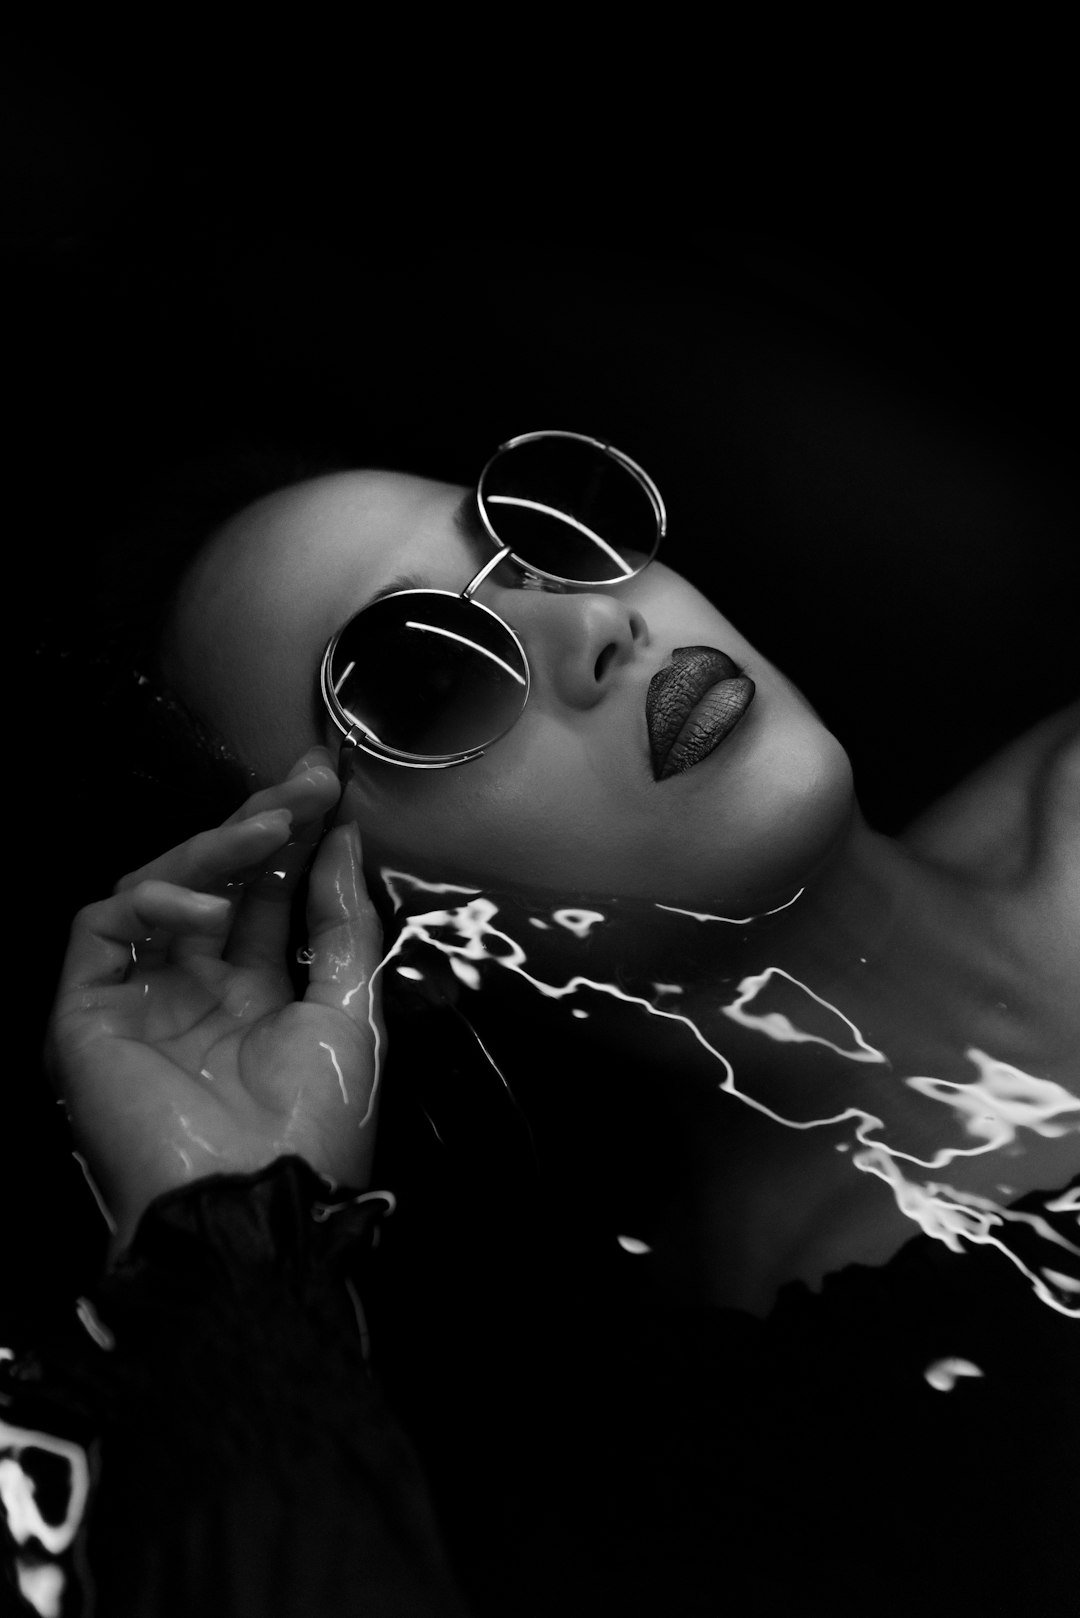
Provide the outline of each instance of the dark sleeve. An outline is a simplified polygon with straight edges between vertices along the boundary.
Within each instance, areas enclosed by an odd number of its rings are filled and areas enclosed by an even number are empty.
[[[419,1460],[389,1409],[368,1364],[361,1294],[382,1207],[377,1198],[353,1199],[328,1210],[325,1186],[301,1160],[287,1157],[255,1176],[217,1176],[160,1199],[145,1214],[131,1247],[79,1309],[80,1323],[39,1346],[13,1345],[0,1362],[0,1491],[6,1520],[5,1575],[9,1587],[21,1588],[26,1611],[97,1612],[116,1618],[189,1618],[192,1613],[244,1618],[363,1614],[365,1618],[467,1618],[442,1547]]]

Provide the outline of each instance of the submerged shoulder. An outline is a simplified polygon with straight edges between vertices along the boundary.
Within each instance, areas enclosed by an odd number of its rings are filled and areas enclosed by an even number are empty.
[[[1070,865],[1080,862],[1080,701],[1048,717],[994,756],[914,821],[901,838],[911,851],[970,876],[1006,883],[1022,877],[1035,859]]]

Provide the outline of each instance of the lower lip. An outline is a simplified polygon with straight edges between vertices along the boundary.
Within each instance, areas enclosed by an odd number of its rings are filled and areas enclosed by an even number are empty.
[[[744,675],[719,682],[709,690],[689,714],[665,760],[657,780],[662,781],[687,771],[713,753],[731,734],[740,723],[754,700],[755,683]]]

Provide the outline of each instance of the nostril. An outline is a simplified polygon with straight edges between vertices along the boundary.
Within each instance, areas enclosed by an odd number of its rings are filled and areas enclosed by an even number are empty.
[[[594,665],[594,677],[598,682],[602,679],[617,651],[617,647],[613,643],[604,647]]]

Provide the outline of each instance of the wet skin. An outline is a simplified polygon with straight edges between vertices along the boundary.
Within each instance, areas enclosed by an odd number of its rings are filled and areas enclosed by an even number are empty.
[[[342,817],[357,819],[368,855],[438,879],[529,884],[563,893],[646,898],[677,905],[758,908],[785,901],[845,837],[855,811],[848,757],[802,696],[693,586],[661,561],[614,589],[562,592],[521,588],[521,575],[507,562],[482,584],[476,598],[500,614],[523,640],[533,673],[530,700],[517,724],[478,760],[443,771],[406,770],[361,756],[342,803]],[[204,552],[182,590],[165,666],[166,675],[267,781],[275,778],[299,752],[316,741],[341,742],[317,695],[316,672],[328,638],[374,594],[402,573],[433,587],[459,592],[492,552],[462,533],[453,519],[465,489],[395,472],[361,471],[320,478],[271,495],[230,522]],[[727,652],[756,683],[756,698],[733,732],[694,768],[658,784],[650,765],[645,706],[649,681],[678,647],[701,644]]]

